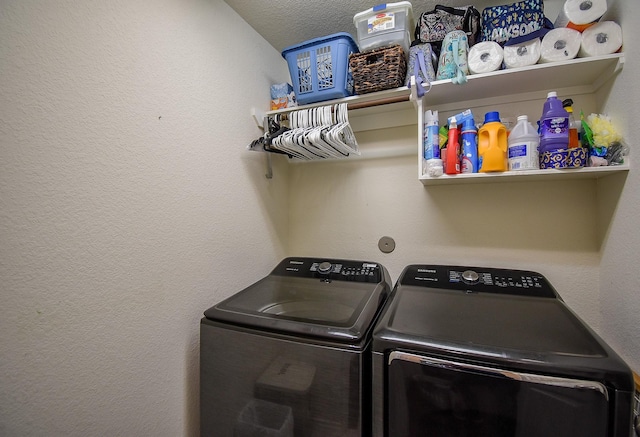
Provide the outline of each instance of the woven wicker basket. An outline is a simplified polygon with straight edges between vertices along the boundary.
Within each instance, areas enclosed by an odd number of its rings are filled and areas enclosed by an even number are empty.
[[[404,51],[400,45],[389,46],[362,53],[352,53],[349,58],[349,63],[354,81],[354,86],[356,94],[364,94],[388,89],[397,88],[403,85],[406,74],[406,59]]]

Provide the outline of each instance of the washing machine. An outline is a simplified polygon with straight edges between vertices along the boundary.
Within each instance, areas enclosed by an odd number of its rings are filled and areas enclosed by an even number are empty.
[[[622,359],[571,310],[543,275],[529,271],[441,265],[410,265],[403,270],[385,310],[373,332],[374,436],[401,437],[538,437],[561,436],[602,437],[629,437],[631,430],[634,385],[631,371]]]
[[[371,331],[391,290],[391,281],[387,270],[376,262],[302,257],[284,259],[264,278],[206,310],[200,324],[200,368],[201,436],[293,436],[300,437],[371,436]]]

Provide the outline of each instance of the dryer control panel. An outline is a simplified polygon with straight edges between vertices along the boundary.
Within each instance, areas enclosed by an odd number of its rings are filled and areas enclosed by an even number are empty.
[[[288,258],[284,260],[273,270],[272,275],[288,276],[349,281],[375,283],[382,281],[382,276],[379,264],[371,262],[334,259],[292,258]]]
[[[445,289],[458,290],[470,293],[495,293],[556,298],[559,296],[543,275],[539,273],[530,271],[479,267],[436,265],[410,265],[405,270],[400,280],[402,285],[409,285]]]

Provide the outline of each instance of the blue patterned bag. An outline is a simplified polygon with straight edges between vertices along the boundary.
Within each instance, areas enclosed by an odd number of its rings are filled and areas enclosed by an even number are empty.
[[[482,13],[482,30],[481,35],[482,41],[494,41],[502,45],[518,43],[526,41],[541,36],[541,32],[547,28],[549,22],[545,18],[543,8],[543,0],[523,0],[515,3],[500,6],[496,6],[485,8]]]
[[[407,71],[405,83],[410,88],[410,80],[411,76],[415,76],[416,85],[418,97],[422,97],[427,92],[431,89],[431,84],[435,79],[434,57],[436,64],[438,60],[434,53],[430,43],[424,43],[414,42],[410,48],[409,53],[409,61],[407,65]],[[426,90],[423,84],[427,85]]]
[[[469,72],[467,61],[469,48],[467,34],[463,31],[457,30],[448,33],[442,43],[442,49],[439,57],[436,80],[451,79],[454,84],[462,84],[468,82],[466,77]]]

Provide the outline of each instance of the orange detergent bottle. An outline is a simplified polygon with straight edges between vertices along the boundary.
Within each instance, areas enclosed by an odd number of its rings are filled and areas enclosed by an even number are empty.
[[[478,131],[478,147],[479,173],[494,172],[507,171],[507,152],[508,148],[507,131],[505,125],[500,122],[499,113],[495,111],[486,113],[484,123]]]

